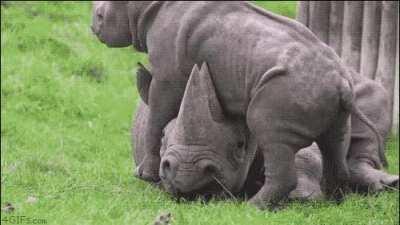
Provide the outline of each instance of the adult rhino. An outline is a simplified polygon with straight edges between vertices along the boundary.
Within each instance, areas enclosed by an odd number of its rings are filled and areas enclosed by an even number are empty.
[[[138,168],[138,174],[142,179],[154,181],[159,180],[160,157],[159,153],[162,130],[169,121],[177,116],[187,81],[194,65],[207,63],[215,89],[215,96],[210,97],[211,114],[214,120],[222,123],[225,119],[234,118],[243,120],[255,139],[264,159],[265,175],[264,185],[250,201],[261,208],[269,203],[278,201],[296,187],[297,180],[294,165],[295,153],[315,141],[323,154],[323,173],[327,183],[327,192],[336,196],[338,187],[347,181],[348,173],[346,159],[350,130],[349,116],[351,112],[360,119],[380,138],[375,128],[353,103],[353,83],[350,73],[331,48],[320,41],[306,27],[295,21],[265,11],[251,4],[244,2],[233,2],[228,4],[219,2],[106,2],[94,3],[92,30],[101,41],[112,47],[122,47],[132,45],[139,51],[147,52],[152,66],[151,72],[153,79],[150,86],[148,98],[149,111],[148,124],[145,133],[145,156]],[[198,144],[188,141],[184,145]]]
[[[196,126],[206,126],[207,134],[215,140],[211,149],[219,149],[220,154],[226,154],[226,159],[235,158],[232,146],[240,136],[246,136],[245,155],[235,170],[229,175],[222,179],[232,179],[227,183],[239,183],[240,189],[239,194],[253,195],[261,188],[264,181],[263,155],[259,152],[253,138],[243,130],[239,124],[228,124],[225,128],[226,132],[221,132],[217,125],[208,125],[204,123],[208,116],[207,105],[195,100],[205,95],[197,82],[193,82],[188,85],[192,92],[185,93],[183,106],[189,104],[195,112],[185,113],[182,109],[179,120],[191,121],[182,117],[188,116],[195,119],[188,123],[192,127],[188,132],[196,131]],[[374,136],[363,123],[355,118],[352,122],[352,129],[350,149],[347,157],[351,171],[351,182],[354,190],[363,191],[380,191],[389,186],[398,188],[399,180],[398,175],[390,175],[382,170],[382,161],[379,157],[378,145]],[[353,72],[353,76],[356,81],[355,89],[356,103],[377,127],[383,137],[387,137],[390,127],[388,120],[390,114],[387,94],[384,88],[378,83]],[[305,200],[321,198],[322,194],[320,185],[322,176],[322,164],[321,155],[318,147],[315,143],[297,152],[295,159],[295,166],[298,180],[296,188],[290,193],[289,198]],[[140,67],[137,74],[137,86],[141,97],[132,126],[132,147],[135,164],[140,164],[143,159],[145,150],[144,141],[144,130],[147,125],[149,109],[146,103],[148,99],[148,90],[152,77],[148,71],[139,63]],[[204,186],[200,185],[189,177],[181,176],[181,180],[193,190],[185,196],[192,196],[204,194],[217,194],[226,191],[219,180],[215,180],[214,185]],[[180,126],[175,117],[164,129],[160,154],[162,158],[167,158],[168,146],[173,143],[174,133]],[[190,170],[201,170],[194,180],[200,180],[199,176],[206,176],[201,169],[189,163]],[[175,194],[181,194],[172,189],[167,180],[163,180],[166,190]],[[182,161],[189,162],[192,155],[182,155]],[[194,152],[189,149],[188,153],[198,157],[202,153]],[[203,117],[203,124],[198,124],[199,117]],[[189,133],[195,138],[202,134]],[[230,167],[226,164],[221,167]],[[221,159],[221,164],[226,161]],[[216,123],[209,119],[210,123]]]

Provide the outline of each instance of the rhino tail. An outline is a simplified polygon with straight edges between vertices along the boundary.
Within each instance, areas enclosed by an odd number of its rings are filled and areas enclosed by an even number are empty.
[[[349,111],[368,127],[374,134],[375,137],[378,144],[378,152],[380,160],[385,168],[388,166],[388,163],[384,152],[383,141],[381,136],[378,131],[376,127],[368,118],[359,108],[356,104],[354,100],[353,87],[351,81],[350,81],[346,79],[346,80],[343,85],[344,87],[342,88],[341,95],[341,104],[343,108]]]

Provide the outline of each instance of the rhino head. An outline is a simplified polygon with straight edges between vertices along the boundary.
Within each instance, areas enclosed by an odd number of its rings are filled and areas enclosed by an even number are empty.
[[[251,139],[244,121],[232,119],[225,116],[218,99],[207,65],[204,63],[200,70],[195,64],[188,81],[178,115],[168,132],[170,134],[162,139],[165,150],[161,152],[160,177],[166,190],[174,195],[185,196],[190,196],[194,194],[216,194],[224,192],[233,193],[240,191],[246,179],[249,168],[254,158],[256,147],[255,141]]]
[[[98,39],[109,47],[127,47],[133,44],[134,47],[139,51],[146,51],[145,36],[146,31],[154,16],[162,4],[162,2],[140,1],[93,1],[92,10],[92,20],[91,29]]]
[[[105,43],[108,47],[124,47],[129,46],[132,42],[132,36],[130,31],[127,7],[127,2],[98,1],[97,1],[94,0],[92,10],[92,23],[91,28],[93,32],[98,38],[101,42]]]

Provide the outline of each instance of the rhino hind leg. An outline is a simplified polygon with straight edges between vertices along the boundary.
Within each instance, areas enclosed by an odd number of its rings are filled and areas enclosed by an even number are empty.
[[[338,115],[338,119],[334,123],[333,127],[319,137],[317,141],[318,146],[321,151],[323,162],[323,183],[324,191],[327,197],[340,201],[344,196],[344,195],[349,177],[349,172],[346,159],[348,146],[350,141],[350,127],[349,112],[343,112]]]
[[[268,88],[261,86],[257,91],[251,101],[248,108],[246,117],[248,128],[257,141],[258,149],[263,156],[264,162],[264,171],[265,179],[261,188],[249,201],[250,203],[261,209],[273,209],[295,189],[297,185],[297,177],[295,165],[295,153],[305,146],[309,146],[312,142],[311,138],[298,132],[293,132],[293,127],[298,127],[309,126],[302,123],[304,117],[298,113],[300,111],[295,103],[289,104],[285,103],[289,101],[294,101],[291,95],[290,88],[285,86],[289,83],[284,75],[274,78],[268,82]]]
[[[391,190],[395,189],[399,190],[399,175],[393,175],[389,174],[382,170],[375,169],[371,164],[358,160],[350,160],[349,163],[351,177],[350,178],[350,183],[353,190],[357,192],[364,192],[371,193],[378,192],[386,190]]]

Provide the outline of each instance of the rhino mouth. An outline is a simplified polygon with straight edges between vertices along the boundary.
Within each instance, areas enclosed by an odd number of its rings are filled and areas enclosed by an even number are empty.
[[[207,185],[201,188],[188,192],[181,192],[178,188],[174,188],[171,184],[171,189],[167,192],[170,192],[179,202],[182,198],[183,199],[187,201],[194,201],[199,199],[207,202],[213,198],[220,198],[223,194],[223,189],[216,181],[212,181]]]
[[[189,201],[199,200],[208,201],[211,199],[219,199],[236,198],[227,188],[223,183],[222,179],[215,176],[214,177],[205,185],[199,188],[194,189],[189,191],[182,191],[178,185],[174,185],[169,181],[163,180],[162,185],[165,190],[175,198],[178,200],[183,199]]]

